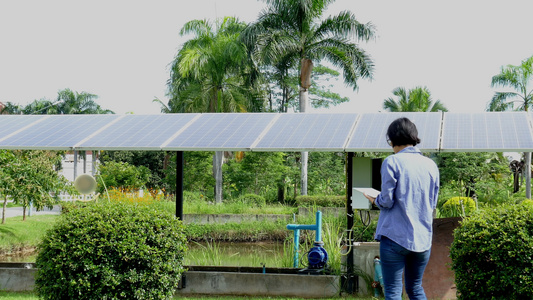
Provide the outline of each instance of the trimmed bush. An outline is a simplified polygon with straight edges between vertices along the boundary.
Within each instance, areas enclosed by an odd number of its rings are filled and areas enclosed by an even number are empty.
[[[454,241],[451,247],[450,251],[459,299],[533,299],[533,206],[528,203],[511,206],[504,206],[493,209],[480,210],[464,220],[454,233]]]
[[[48,299],[166,299],[171,298],[183,271],[182,261],[186,250],[186,240],[182,223],[169,213],[155,209],[153,205],[118,202],[92,203],[83,208],[69,210],[44,237],[35,263],[38,269],[36,277],[36,291],[41,298]]]
[[[265,198],[259,195],[253,194],[247,194],[240,196],[237,200],[241,202],[250,206],[259,207],[263,207],[266,205],[266,201]]]
[[[299,207],[310,207],[314,206],[325,207],[346,207],[346,196],[338,196],[318,195],[313,196],[296,196],[296,205]]]

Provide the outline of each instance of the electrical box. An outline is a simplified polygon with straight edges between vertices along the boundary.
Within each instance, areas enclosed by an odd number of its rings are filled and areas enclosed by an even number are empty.
[[[352,204],[352,209],[369,210],[373,207],[372,206],[369,200],[364,196],[362,192],[359,192],[356,188],[352,188],[352,196],[351,200]]]
[[[372,190],[377,190],[378,192],[381,188],[381,177],[380,172],[382,159],[373,159],[365,157],[353,157],[352,180],[352,194],[351,201],[353,209],[366,210],[377,209],[377,207],[373,206],[363,194],[365,191],[369,196],[374,196]],[[356,190],[356,188],[361,188],[363,189]]]

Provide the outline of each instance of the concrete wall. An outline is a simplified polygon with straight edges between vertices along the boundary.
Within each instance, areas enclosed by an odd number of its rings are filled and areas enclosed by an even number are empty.
[[[302,275],[280,274],[235,273],[221,272],[205,272],[189,271],[185,273],[184,288],[176,291],[176,295],[236,295],[259,296],[274,296],[297,297],[312,298],[333,297],[340,294],[339,281],[339,276],[321,275]]]
[[[340,294],[338,276],[324,275],[273,274],[206,271],[188,271],[183,274],[185,278],[180,284],[181,288],[176,291],[175,295],[238,295],[261,296],[276,296],[295,297],[314,298],[333,297]],[[10,267],[5,265],[0,267],[0,291],[34,291],[36,268],[19,267],[15,263]]]
[[[5,291],[33,291],[35,284],[35,279],[36,269],[32,268],[20,267],[0,267],[0,290]]]

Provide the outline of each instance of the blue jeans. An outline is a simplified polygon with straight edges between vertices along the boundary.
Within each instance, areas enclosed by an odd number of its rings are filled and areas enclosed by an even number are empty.
[[[402,300],[402,274],[405,270],[405,288],[410,300],[427,300],[426,296],[422,286],[422,279],[425,268],[429,260],[430,254],[430,250],[423,252],[415,252],[408,250],[386,237],[382,235],[380,246],[380,256],[383,275],[385,298],[388,300]]]

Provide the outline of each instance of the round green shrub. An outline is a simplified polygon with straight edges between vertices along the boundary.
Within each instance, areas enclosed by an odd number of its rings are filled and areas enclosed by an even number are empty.
[[[523,204],[525,205],[504,206],[492,209],[480,210],[462,221],[461,226],[454,231],[454,239],[450,251],[459,299],[533,299],[533,205]]]
[[[259,195],[255,194],[244,194],[237,199],[237,201],[241,202],[250,206],[259,207],[263,207],[267,204],[265,198]]]
[[[51,230],[47,232],[41,244],[37,258],[36,291],[41,298],[48,299],[166,299],[171,298],[184,269],[182,263],[186,248],[186,239],[182,223],[169,213],[159,210],[148,204],[135,204],[118,202],[92,203],[81,209],[73,209],[63,215]]]

